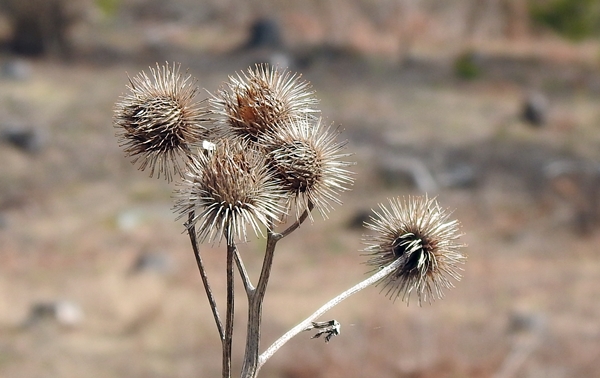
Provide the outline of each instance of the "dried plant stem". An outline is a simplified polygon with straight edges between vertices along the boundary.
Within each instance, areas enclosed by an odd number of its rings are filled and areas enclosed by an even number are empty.
[[[208,299],[219,334],[220,339],[224,341],[224,334],[223,325],[221,321],[216,302],[210,286],[204,265],[200,253],[196,237],[196,232],[195,225],[192,221],[195,215],[193,209],[189,214],[189,219],[187,229],[200,274]]]
[[[309,204],[309,206],[297,220],[297,221],[281,233],[268,232],[266,249],[260,276],[256,288],[252,290],[247,290],[249,306],[248,313],[247,334],[245,355],[241,378],[254,378],[258,372],[258,362],[261,330],[262,306],[270,274],[277,242],[297,229],[304,220],[306,220],[314,205]]]
[[[308,209],[303,212],[296,222],[295,222],[289,227],[281,233],[281,238],[279,239],[286,237],[298,228],[299,228],[301,224],[305,221],[309,214],[314,208],[314,204],[310,201],[308,204]]]
[[[239,251],[236,247],[234,257],[236,265],[240,274],[244,287],[247,294],[249,297],[251,294],[253,290],[254,292],[254,287],[251,282],[251,281],[244,264],[239,254]]]
[[[226,231],[226,239],[228,240],[227,251],[226,273],[227,289],[227,304],[225,324],[225,330],[222,348],[223,349],[222,374],[223,378],[231,378],[231,372],[232,343],[233,335],[234,307],[234,279],[233,266],[236,247]]]
[[[400,259],[398,259],[393,262],[368,278],[342,293],[328,302],[303,321],[290,330],[273,343],[267,350],[260,355],[256,371],[258,371],[267,360],[282,346],[297,334],[305,330],[314,321],[326,312],[347,298],[356,293],[373,284],[378,282],[389,275],[393,271],[399,267],[404,262]]]
[[[256,289],[252,290],[248,297],[249,307],[248,311],[247,334],[245,355],[241,378],[251,378],[256,377],[261,329],[262,306],[271,269],[274,255],[275,248],[277,241],[281,239],[281,234],[269,232],[267,242],[266,250],[260,277]]]

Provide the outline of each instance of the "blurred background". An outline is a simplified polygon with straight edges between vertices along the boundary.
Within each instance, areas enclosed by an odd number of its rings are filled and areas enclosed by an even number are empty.
[[[317,218],[280,243],[264,309],[262,349],[326,301],[366,276],[360,240],[369,211],[390,196],[429,193],[462,222],[468,257],[463,279],[442,300],[422,306],[389,300],[371,287],[333,309],[323,320],[337,319],[343,332],[329,343],[302,334],[286,345],[264,366],[260,377],[600,377],[600,105],[600,0],[318,0],[293,2],[273,0],[0,0],[0,377],[214,377],[220,375],[220,343],[184,228],[171,211],[173,186],[136,170],[123,155],[112,126],[113,105],[126,90],[127,78],[158,63],[177,62],[198,80],[203,100],[231,75],[261,61],[285,67],[313,83],[326,122],[340,125],[355,163],[356,183],[327,221]],[[202,248],[220,305],[224,305],[223,248],[207,245]],[[238,370],[243,353],[245,294],[239,291],[233,367]],[[251,274],[257,276],[265,241],[257,240],[240,247]]]

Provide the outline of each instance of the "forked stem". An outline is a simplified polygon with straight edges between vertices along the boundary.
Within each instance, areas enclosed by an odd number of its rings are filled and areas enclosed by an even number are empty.
[[[277,241],[281,239],[281,234],[273,233],[269,231],[268,236],[266,250],[260,277],[256,289],[249,292],[248,299],[249,306],[248,311],[247,336],[245,354],[241,378],[252,378],[256,377],[260,342],[262,311],[262,306],[271,269],[274,255],[275,248]]]
[[[273,262],[275,250],[277,242],[297,229],[306,219],[314,206],[310,203],[308,208],[303,213],[293,224],[281,233],[276,233],[268,230],[267,244],[265,250],[265,254],[259,280],[255,289],[248,291],[247,289],[249,306],[248,313],[247,334],[245,354],[241,378],[254,378],[258,372],[259,353],[261,330],[262,310],[262,306]]]

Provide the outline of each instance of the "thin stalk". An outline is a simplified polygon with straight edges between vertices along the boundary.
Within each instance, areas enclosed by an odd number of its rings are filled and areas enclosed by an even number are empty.
[[[236,247],[235,251],[234,258],[244,286],[246,292],[248,296],[249,297],[254,290],[254,286],[252,285],[251,281],[244,264],[239,253],[239,251]]]
[[[225,329],[223,341],[223,349],[222,374],[223,378],[231,378],[231,368],[232,346],[233,332],[234,310],[234,275],[233,271],[234,257],[236,247],[229,234],[226,232],[227,246],[227,260],[226,264],[227,288],[227,303]]]
[[[223,325],[221,321],[216,302],[210,286],[204,265],[199,251],[199,247],[197,242],[195,224],[193,223],[194,211],[192,210],[189,214],[187,230],[192,246],[195,257],[202,281],[204,287],[206,292],[213,315],[219,334],[220,339],[224,341],[224,334]]]
[[[313,209],[315,205],[311,202],[309,202],[308,207],[297,220],[297,221],[292,224],[292,225],[282,232],[281,231],[281,235],[280,239],[285,237],[292,233],[294,231],[305,221],[309,214]]]
[[[403,263],[402,259],[397,259],[368,278],[342,293],[331,300],[324,305],[307,318],[286,333],[277,340],[264,352],[260,355],[256,372],[258,372],[264,363],[282,346],[299,333],[307,329],[312,323],[314,321],[326,312],[350,296],[379,281],[384,278],[399,267]]]

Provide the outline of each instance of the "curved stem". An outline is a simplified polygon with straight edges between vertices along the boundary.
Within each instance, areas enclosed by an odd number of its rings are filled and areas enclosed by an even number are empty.
[[[195,225],[193,221],[194,215],[193,209],[189,214],[187,226],[187,231],[190,239],[197,264],[200,274],[208,299],[219,334],[220,339],[224,341],[224,332],[223,327],[218,310],[216,302],[211,289],[203,262],[200,253],[196,237]]]
[[[280,234],[280,239],[285,237],[292,233],[294,231],[305,221],[309,214],[313,209],[314,208],[314,204],[312,202],[308,202],[308,207],[296,221]]]
[[[349,289],[345,291],[328,302],[311,315],[286,333],[277,340],[264,352],[260,355],[258,363],[257,372],[262,366],[276,351],[293,337],[304,330],[311,325],[313,321],[347,298],[356,293],[373,284],[378,282],[399,267],[402,262],[399,258],[389,265],[383,268],[368,278]]]

